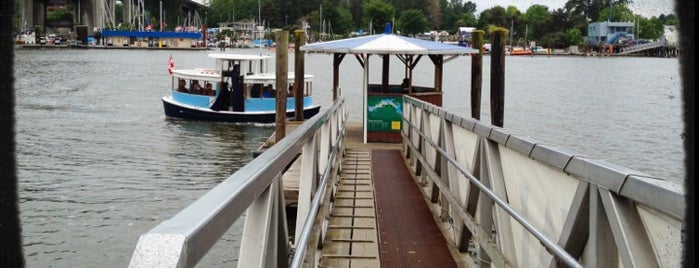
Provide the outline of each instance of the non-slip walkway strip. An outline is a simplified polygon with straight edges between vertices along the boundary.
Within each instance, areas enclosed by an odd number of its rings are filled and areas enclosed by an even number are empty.
[[[374,183],[378,224],[381,267],[437,267],[441,268],[452,267],[458,267],[449,250],[446,241],[435,222],[422,194],[407,168],[399,150],[381,150],[373,149],[371,155],[371,160],[372,179]]]

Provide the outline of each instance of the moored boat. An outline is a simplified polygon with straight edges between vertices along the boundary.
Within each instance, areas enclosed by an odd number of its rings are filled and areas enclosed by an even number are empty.
[[[507,53],[509,54],[507,55],[513,55],[511,56],[520,55],[532,55],[532,51],[530,49],[526,49],[521,47],[515,47]]]
[[[172,90],[170,95],[162,98],[165,115],[169,118],[238,123],[274,123],[276,118],[276,90],[273,85],[276,85],[276,73],[265,73],[266,64],[270,56],[243,54],[232,54],[219,53],[208,55],[216,61],[214,69],[177,69],[172,71]],[[319,112],[321,106],[313,104],[312,96],[312,75],[304,75],[303,113],[305,118],[310,118]],[[287,93],[286,114],[288,118],[295,116],[295,100],[292,89],[294,85],[295,74],[289,71],[287,79],[288,88],[282,89],[292,91]]]

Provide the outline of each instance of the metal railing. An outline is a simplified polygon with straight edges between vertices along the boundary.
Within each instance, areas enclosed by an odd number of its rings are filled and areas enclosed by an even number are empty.
[[[295,244],[297,244],[294,264],[305,258],[299,255],[313,256],[313,251],[306,250],[308,242],[322,236],[324,232],[316,223],[323,218],[318,216],[324,199],[331,195],[324,192],[333,189],[328,180],[335,179],[339,164],[338,155],[341,155],[347,117],[344,106],[345,102],[343,97],[329,109],[308,120],[287,136],[171,218],[161,223],[140,237],[128,267],[194,267],[220,239],[235,221],[245,213],[245,221],[237,267],[287,267]],[[289,241],[284,205],[283,174],[294,161],[301,161],[297,220],[295,225],[297,243]]]
[[[665,46],[667,45],[667,41],[655,41],[657,42],[652,42],[648,43],[635,45],[627,47],[622,48],[618,55],[628,54],[647,50]]]
[[[468,252],[475,244],[476,252],[464,255],[474,266],[489,267],[580,267],[584,266],[605,267],[678,267],[681,261],[683,220],[685,208],[683,189],[681,185],[609,163],[572,154],[561,149],[531,141],[508,133],[504,129],[484,124],[473,119],[459,117],[433,105],[411,97],[404,97],[404,127],[402,131],[405,155],[413,172],[426,182],[423,191],[441,213],[440,217],[452,230],[447,240],[462,252]]]

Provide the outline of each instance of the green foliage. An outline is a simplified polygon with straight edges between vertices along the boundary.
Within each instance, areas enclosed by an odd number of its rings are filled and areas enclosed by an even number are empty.
[[[373,29],[369,29],[375,32],[381,33],[386,23],[392,23],[395,16],[395,10],[392,4],[386,3],[381,0],[370,0],[363,5],[364,25],[372,24]]]
[[[527,32],[526,35],[526,40],[538,40],[547,33],[548,29],[548,25],[550,25],[553,18],[552,14],[548,12],[548,7],[543,5],[531,5],[526,11],[523,15],[523,22],[525,23]]]
[[[119,25],[118,30],[131,30],[133,28],[131,24],[128,22],[124,22]]]
[[[550,47],[561,48],[570,45],[578,45],[586,33],[589,21],[606,21],[609,16],[610,1],[613,1],[612,12],[614,21],[634,21],[633,13],[628,9],[629,0],[567,0],[564,8],[550,10],[546,5],[533,4],[522,13],[514,6],[505,7],[497,6],[483,10],[480,14],[475,13],[477,9],[475,2],[460,0],[211,0],[211,7],[199,14],[206,14],[207,24],[216,28],[219,21],[235,21],[258,18],[258,1],[261,1],[263,19],[269,22],[272,27],[282,28],[292,32],[304,21],[308,22],[316,34],[320,29],[320,21],[321,17],[329,24],[333,34],[346,35],[358,29],[364,29],[368,32],[367,26],[371,21],[375,32],[381,33],[386,22],[393,22],[396,15],[401,17],[395,19],[396,29],[404,33],[418,33],[429,29],[453,31],[458,27],[470,26],[485,29],[492,25],[512,29],[513,40],[531,40]],[[673,14],[662,14],[657,18],[645,18],[638,16],[640,38],[649,39],[656,39],[663,35],[663,25],[677,25],[677,17]],[[163,1],[167,14],[167,23],[173,27],[178,16],[181,23],[185,15],[181,10],[186,0]],[[409,31],[407,25],[421,24],[427,28],[418,27]],[[322,2],[322,17],[319,11]],[[406,14],[415,14],[410,19]],[[153,6],[157,9],[157,1]],[[117,18],[123,17],[117,13]]]
[[[547,34],[541,39],[540,44],[545,47],[552,48],[564,48],[569,46],[569,38],[567,34],[562,32],[554,32],[556,33],[551,33]]]
[[[662,14],[657,18],[665,25],[677,25],[679,24],[679,20],[676,15],[672,14],[666,15]]]
[[[462,13],[462,16],[453,24],[454,28],[463,27],[473,27],[477,25],[478,23],[478,19],[473,16],[475,15],[468,13]]]
[[[427,19],[421,11],[416,9],[410,9],[402,12],[397,24],[397,28],[402,34],[409,35],[413,36],[429,30],[428,25]]]
[[[612,6],[612,17],[611,21],[620,22],[626,22],[633,21],[634,17],[633,13],[626,5],[622,4],[616,4]],[[609,18],[609,7],[606,7],[600,12],[597,21],[607,21]]]
[[[68,10],[58,9],[48,13],[46,17],[49,20],[72,20],[73,18],[73,13]]]
[[[579,29],[575,28],[571,28],[566,31],[566,33],[568,37],[568,44],[570,45],[574,45],[579,46],[584,44],[584,38],[582,33]]]
[[[333,34],[334,33],[346,33],[352,31],[354,28],[353,23],[353,19],[349,9],[341,5],[324,5],[323,14],[324,19],[328,22]]]
[[[658,39],[664,34],[664,26],[661,20],[655,17],[648,19],[640,17],[638,22],[639,28],[639,38],[643,39],[647,39],[651,40]]]
[[[489,9],[483,11],[480,16],[479,24],[480,28],[486,28],[487,25],[493,25],[501,27],[509,27],[509,23],[506,10],[501,6],[496,6]]]

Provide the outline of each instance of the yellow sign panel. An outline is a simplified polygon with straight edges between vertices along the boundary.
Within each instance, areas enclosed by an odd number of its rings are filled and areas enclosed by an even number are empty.
[[[391,129],[394,130],[400,130],[401,128],[401,121],[392,121],[391,124]]]

